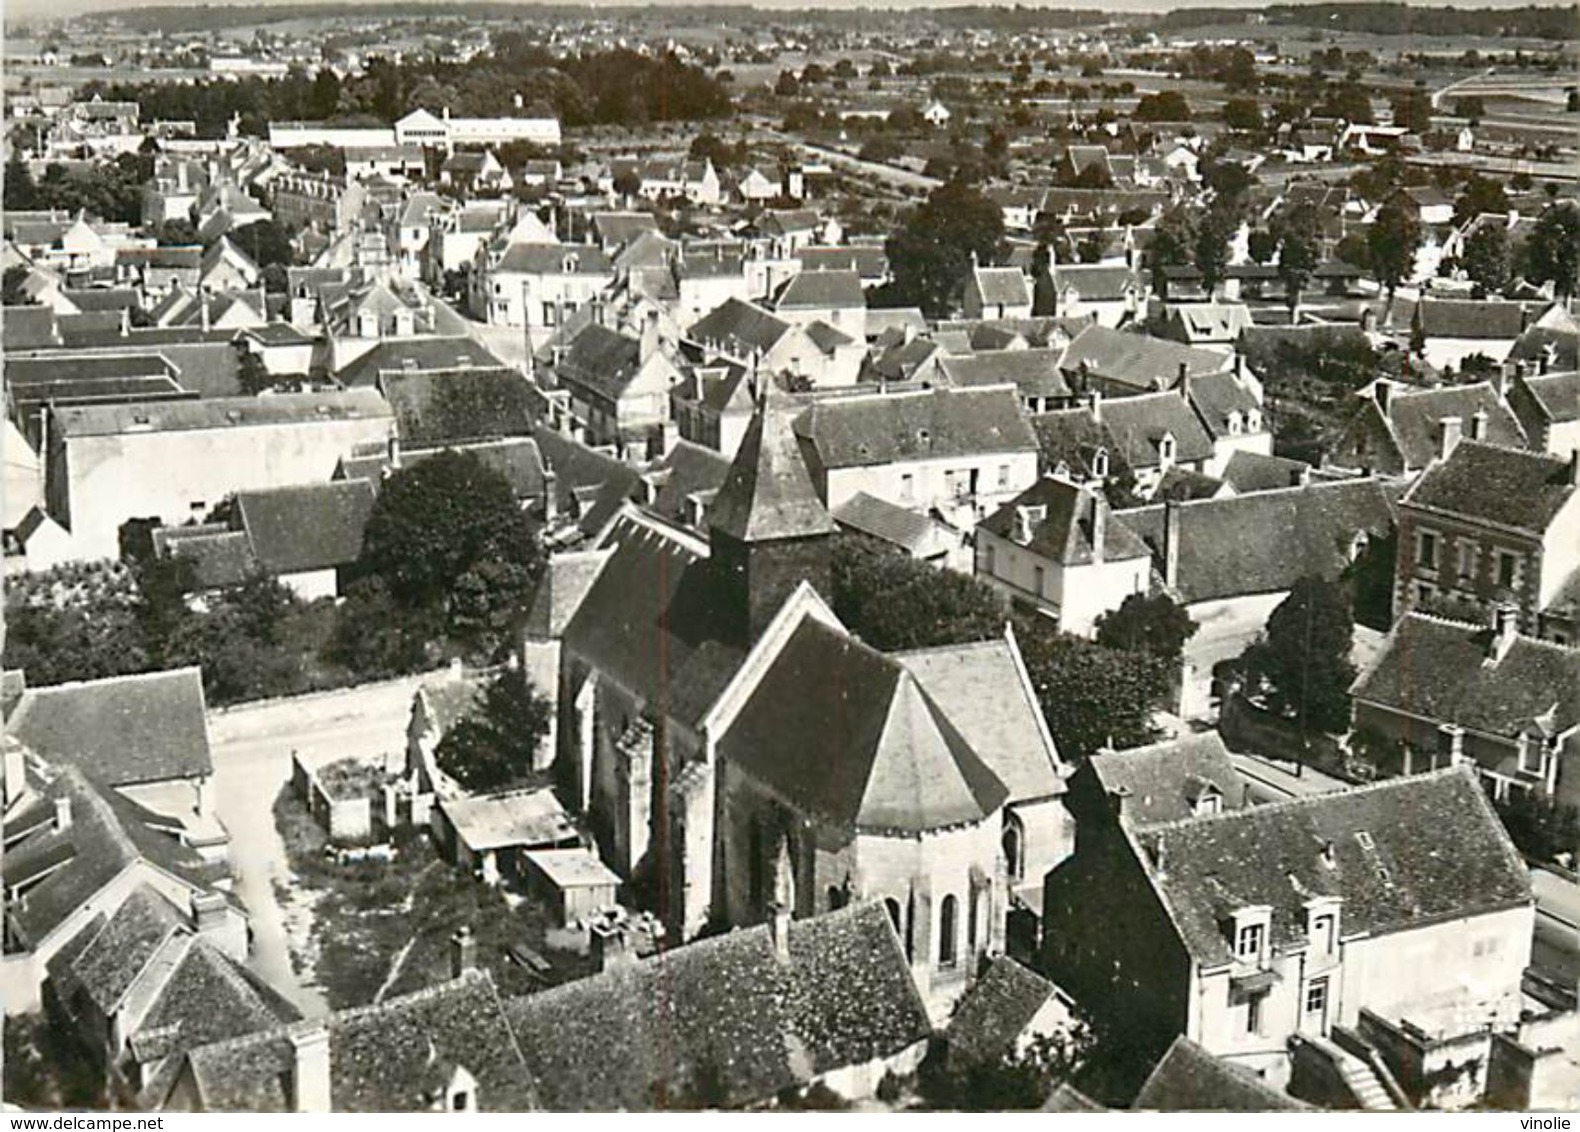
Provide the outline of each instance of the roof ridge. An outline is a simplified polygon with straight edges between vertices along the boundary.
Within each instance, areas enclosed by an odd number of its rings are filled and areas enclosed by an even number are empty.
[[[1190,828],[1274,812],[1289,812],[1302,808],[1309,809],[1335,800],[1400,788],[1418,782],[1433,782],[1457,776],[1469,776],[1471,772],[1464,765],[1450,765],[1433,770],[1381,779],[1336,791],[1330,791],[1277,800],[1235,810],[1224,810],[1211,814],[1187,817],[1148,825],[1136,831],[1141,836],[1169,833],[1181,828]]]

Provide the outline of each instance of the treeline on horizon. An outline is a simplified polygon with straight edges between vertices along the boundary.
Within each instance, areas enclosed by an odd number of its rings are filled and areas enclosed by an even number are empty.
[[[1181,8],[1156,16],[1143,13],[1117,14],[1103,10],[979,4],[896,11],[892,8],[813,9],[755,8],[748,5],[680,5],[658,9],[638,5],[593,8],[560,4],[511,3],[506,0],[460,0],[454,3],[395,0],[391,3],[339,5],[300,3],[262,9],[245,4],[159,5],[130,10],[89,13],[81,19],[112,21],[142,33],[200,33],[229,27],[345,17],[350,13],[372,10],[387,19],[445,19],[520,20],[525,13],[545,22],[589,17],[656,19],[673,26],[768,25],[813,20],[832,26],[866,26],[876,21],[891,25],[898,14],[948,28],[989,28],[1006,31],[1093,26],[1115,23],[1169,30],[1218,24],[1248,24],[1261,15],[1267,24],[1384,35],[1470,35],[1559,40],[1580,38],[1580,5],[1529,5],[1518,8],[1462,8],[1375,2],[1270,5],[1265,9],[1227,8]]]
[[[516,98],[530,111],[551,111],[567,126],[701,120],[729,116],[732,102],[725,87],[701,70],[670,55],[655,59],[624,48],[557,58],[521,32],[497,34],[492,53],[459,63],[431,59],[370,59],[363,73],[343,81],[327,68],[312,74],[300,69],[281,79],[248,78],[192,84],[92,82],[81,89],[80,96],[139,102],[143,120],[193,120],[201,136],[221,136],[234,116],[242,133],[264,137],[270,122],[301,120],[387,125],[419,105],[435,112],[447,108],[453,115],[485,117],[516,114]]]

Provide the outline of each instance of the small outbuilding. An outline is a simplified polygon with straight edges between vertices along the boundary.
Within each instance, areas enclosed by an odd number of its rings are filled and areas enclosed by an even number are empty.
[[[555,911],[559,926],[565,927],[615,905],[620,878],[602,862],[592,850],[581,847],[526,851],[522,856],[525,866],[525,876],[531,892],[544,901]]]

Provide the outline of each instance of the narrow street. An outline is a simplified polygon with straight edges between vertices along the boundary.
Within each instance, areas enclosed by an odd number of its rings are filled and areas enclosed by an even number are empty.
[[[237,876],[236,892],[250,911],[254,937],[253,969],[311,1017],[328,1012],[322,995],[298,977],[290,960],[290,938],[273,882],[288,880],[284,846],[274,824],[272,807],[282,787],[289,781],[292,751],[342,756],[367,756],[402,748],[413,694],[425,675],[350,689],[210,712],[209,726],[214,758],[217,811],[232,836],[231,857]]]

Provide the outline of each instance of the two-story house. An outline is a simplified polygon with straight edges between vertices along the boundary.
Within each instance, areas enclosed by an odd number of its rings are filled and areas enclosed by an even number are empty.
[[[1398,745],[1399,771],[1405,774],[1466,761],[1474,766],[1496,798],[1507,798],[1512,790],[1528,790],[1572,806],[1580,801],[1580,654],[1580,649],[1518,634],[1514,609],[1495,608],[1490,625],[1454,621],[1411,611],[1399,619],[1379,652],[1352,687],[1355,729]]]
[[[1576,487],[1580,449],[1566,458],[1463,439],[1428,467],[1399,501],[1399,538],[1393,605],[1396,613],[1415,608],[1435,609],[1482,622],[1494,604],[1513,603],[1523,632],[1569,643],[1580,639],[1580,487]]]
[[[963,287],[962,306],[966,318],[981,319],[1029,318],[1032,313],[1032,293],[1026,275],[1017,267],[973,267]]]
[[[1128,595],[1148,592],[1152,561],[1145,543],[1125,526],[1109,522],[1109,505],[1099,490],[1047,475],[986,518],[976,529],[975,576],[1014,599],[1054,619],[1060,630],[1090,637],[1100,616],[1118,608]]]
[[[1330,1036],[1342,1032],[1351,1048],[1398,1048],[1403,1034],[1480,1042],[1483,1059],[1489,1030],[1516,1026],[1521,1015],[1521,976],[1530,959],[1534,906],[1527,870],[1481,787],[1467,768],[1456,767],[1425,775],[1176,821],[1133,822],[1122,815],[1130,800],[1116,791],[1113,817],[1078,825],[1076,854],[1049,875],[1045,891],[1043,963],[1048,974],[1137,1046],[1161,1048],[1181,1033],[1221,1058],[1284,1086],[1298,1057],[1332,1058]]]
[[[912,510],[937,511],[947,520],[968,528],[1036,481],[1038,457],[1036,438],[1020,412],[1016,389],[1006,386],[959,390],[947,389],[853,396],[815,402],[797,419],[796,426],[817,491],[828,507],[837,508],[859,491]]]
[[[1523,426],[1493,383],[1487,381],[1425,389],[1409,388],[1379,377],[1369,391],[1361,390],[1359,410],[1350,419],[1334,448],[1332,461],[1336,466],[1391,476],[1413,476],[1442,453],[1444,443],[1456,443],[1460,437],[1516,448],[1527,446]]]

